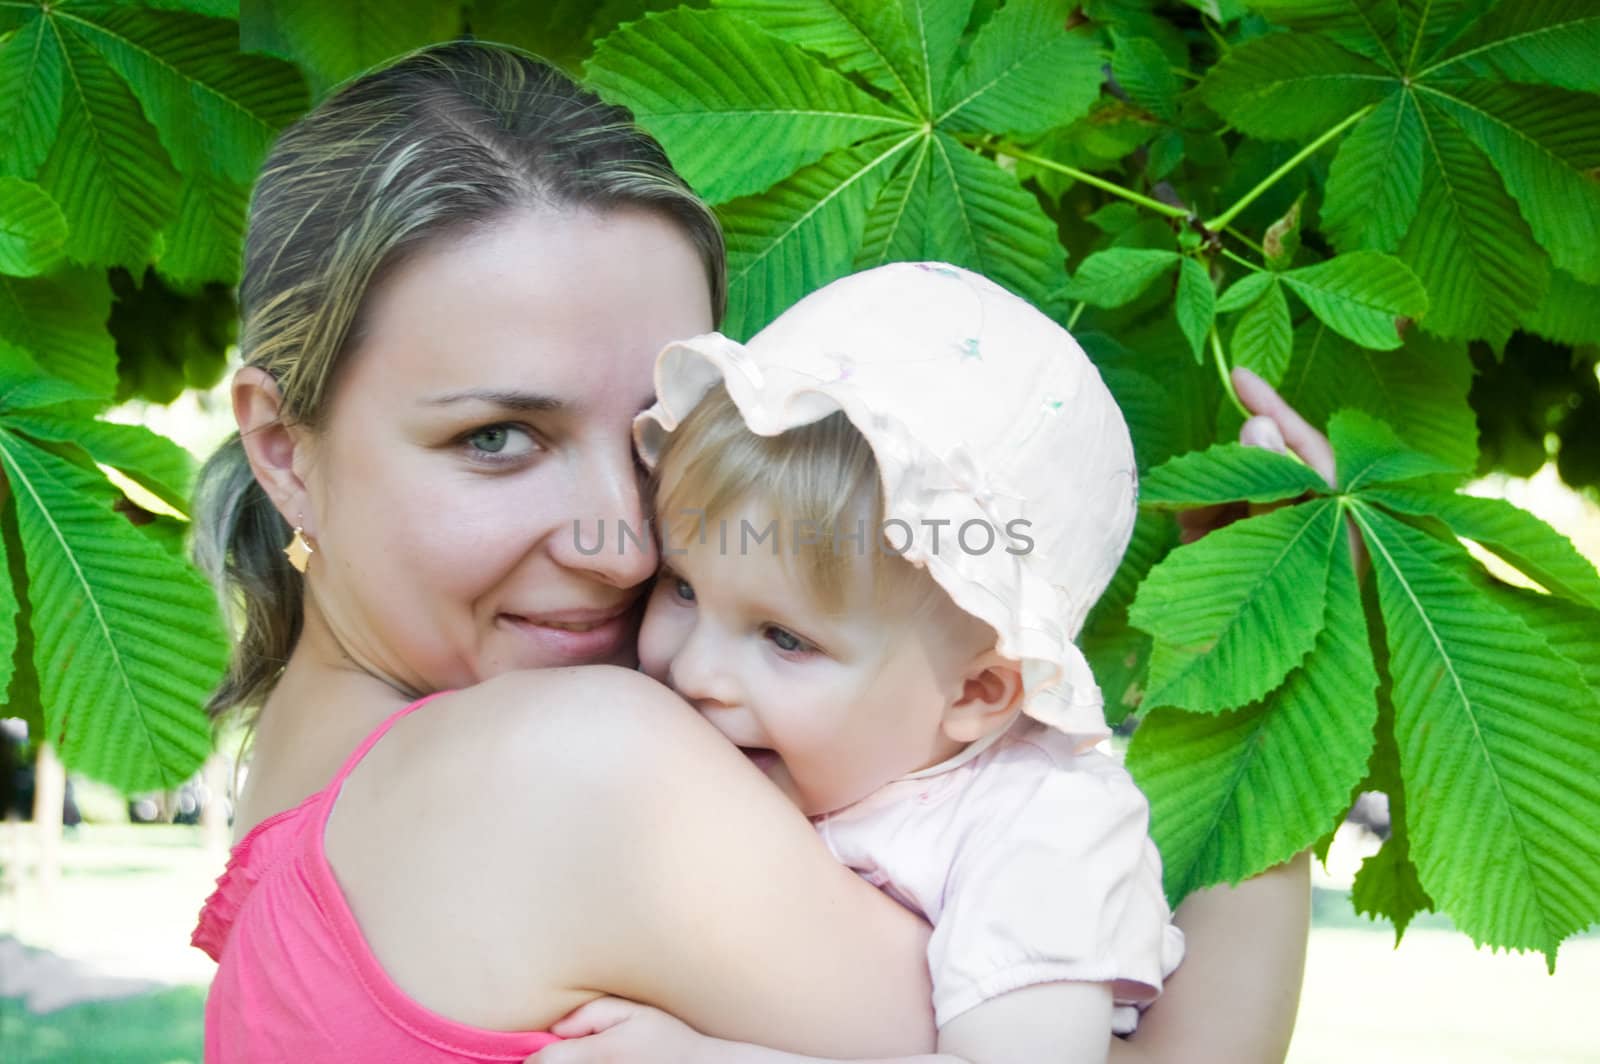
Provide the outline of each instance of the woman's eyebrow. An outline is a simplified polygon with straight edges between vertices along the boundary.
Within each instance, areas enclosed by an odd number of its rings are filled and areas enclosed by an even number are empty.
[[[420,401],[425,405],[440,406],[471,401],[488,403],[512,410],[528,412],[546,412],[562,410],[566,405],[564,400],[545,394],[512,390],[480,389],[468,389],[426,398]]]

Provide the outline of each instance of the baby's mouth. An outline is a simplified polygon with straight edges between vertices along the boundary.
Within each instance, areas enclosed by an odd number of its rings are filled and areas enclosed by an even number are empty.
[[[738,749],[759,769],[765,772],[780,761],[780,757],[776,751],[766,748],[741,747]]]

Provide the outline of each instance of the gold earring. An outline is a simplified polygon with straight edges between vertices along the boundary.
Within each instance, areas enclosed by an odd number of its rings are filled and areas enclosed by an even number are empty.
[[[312,543],[305,535],[302,527],[297,525],[293,531],[293,536],[289,544],[284,548],[283,552],[294,569],[303,574],[307,571],[310,557],[317,552]]]

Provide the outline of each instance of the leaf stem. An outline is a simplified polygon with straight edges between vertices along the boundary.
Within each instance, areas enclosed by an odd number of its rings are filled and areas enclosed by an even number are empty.
[[[1160,202],[1090,173],[1045,157],[1028,152],[1006,141],[1001,141],[991,145],[995,150],[1008,156],[1057,172],[1168,217],[1183,219],[1191,218],[1191,212],[1187,209]]]
[[[1247,207],[1300,164],[1340,134],[1370,113],[1376,105],[1368,105],[1353,113],[1318,137],[1255,186],[1232,205],[1215,218],[1204,223],[1206,229],[1217,230],[1226,227]]]
[[[1224,256],[1254,272],[1262,272],[1263,268],[1236,254],[1224,247],[1220,251]]]
[[[1076,325],[1087,306],[1087,302],[1079,302],[1072,311],[1065,328],[1070,332]]]
[[[1240,230],[1232,226],[1228,226],[1224,231],[1258,254],[1265,257],[1265,251],[1263,245],[1250,237]]]
[[[1247,421],[1253,415],[1242,403],[1232,385],[1230,368],[1227,364],[1217,329],[1214,322],[1209,331],[1209,340],[1215,365],[1226,394]]]

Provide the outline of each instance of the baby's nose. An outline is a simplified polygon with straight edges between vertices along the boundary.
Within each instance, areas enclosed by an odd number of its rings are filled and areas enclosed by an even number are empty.
[[[735,685],[728,669],[716,661],[715,655],[704,652],[703,648],[690,646],[673,661],[669,669],[669,686],[703,714],[709,711],[727,707],[736,701]]]
[[[712,714],[730,708],[729,703],[713,698],[688,698],[687,701],[699,712],[703,715]]]

